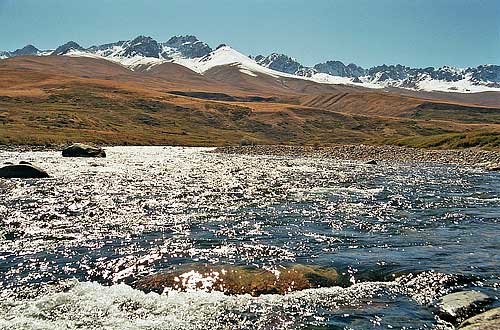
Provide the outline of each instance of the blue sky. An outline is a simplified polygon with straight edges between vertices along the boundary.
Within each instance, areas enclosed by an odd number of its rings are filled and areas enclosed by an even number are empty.
[[[160,41],[165,41],[172,35],[193,34],[214,47],[221,43],[226,43],[246,54],[267,54],[271,52],[282,52],[296,58],[306,66],[332,59],[355,63],[367,67],[384,63],[391,64],[398,63],[419,67],[449,65],[465,67],[481,64],[500,64],[500,0],[244,0],[166,0],[162,1],[146,0],[0,0],[0,50],[13,50],[30,43],[42,49],[53,48],[71,39],[85,46],[130,39],[138,35],[149,35]]]

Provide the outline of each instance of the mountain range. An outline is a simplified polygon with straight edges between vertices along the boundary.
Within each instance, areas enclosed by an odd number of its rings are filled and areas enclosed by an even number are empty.
[[[169,145],[202,146],[234,145],[246,141],[259,144],[323,145],[340,144],[387,144],[437,148],[454,148],[473,147],[500,149],[500,92],[498,88],[498,66],[484,66],[466,69],[442,68],[411,69],[400,65],[384,65],[367,69],[354,64],[330,61],[307,67],[287,55],[247,56],[224,44],[214,48],[192,36],[175,36],[164,42],[159,42],[150,37],[140,36],[133,39],[85,48],[75,42],[69,42],[52,50],[40,50],[30,45],[12,52],[3,52],[0,62],[0,145],[59,145],[80,142],[114,145]]]
[[[227,65],[236,66],[241,72],[250,76],[266,76],[276,78],[293,78],[307,80],[324,84],[342,84],[377,89],[394,87],[418,91],[436,91],[468,93],[490,91],[500,91],[500,65],[481,65],[470,68],[456,68],[448,66],[439,67],[413,68],[401,65],[382,65],[365,68],[352,63],[347,65],[340,61],[332,60],[306,67],[292,57],[284,54],[274,53],[267,55],[247,56],[224,44],[220,45],[214,49],[193,35],[186,36],[175,36],[164,42],[159,42],[150,37],[139,36],[131,40],[117,42],[84,48],[75,42],[71,41],[52,50],[40,50],[31,44],[14,51],[0,51],[0,58],[8,58],[27,55],[36,56],[62,55],[67,56],[100,58],[117,63],[134,71],[150,70],[154,67],[169,62],[181,65],[201,74],[215,67]]]

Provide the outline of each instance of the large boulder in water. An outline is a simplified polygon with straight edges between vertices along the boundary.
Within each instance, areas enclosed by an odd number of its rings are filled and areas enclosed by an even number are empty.
[[[101,148],[79,143],[75,143],[62,151],[62,156],[65,157],[106,157],[105,151]]]
[[[304,289],[333,286],[338,284],[338,274],[336,269],[302,265],[295,265],[287,267],[280,267],[273,271],[264,269],[260,269],[237,266],[192,266],[185,266],[178,270],[151,275],[137,281],[134,286],[138,289],[148,292],[156,292],[161,293],[165,290],[175,290],[182,291],[189,290],[220,291],[230,295],[239,294],[249,294],[253,296],[258,296],[264,294],[283,294]]]
[[[478,312],[483,307],[493,301],[490,297],[482,293],[475,291],[460,291],[462,292],[457,292],[446,295],[439,299],[437,303],[438,311],[439,316],[443,319],[450,322],[455,323],[462,321]]]
[[[496,330],[500,329],[500,307],[482,313],[473,317],[468,319],[461,324],[459,329],[464,330]]]
[[[0,177],[3,178],[45,178],[49,177],[49,174],[43,170],[35,166],[28,164],[19,164],[17,165],[8,165],[0,168]]]

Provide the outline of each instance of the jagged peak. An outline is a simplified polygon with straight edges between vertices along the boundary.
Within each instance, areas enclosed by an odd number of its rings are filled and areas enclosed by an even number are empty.
[[[62,45],[62,47],[67,47],[78,48],[82,48],[79,44],[74,41],[70,41]]]
[[[169,45],[179,45],[186,43],[193,43],[200,42],[200,41],[196,36],[192,35],[177,35],[172,37],[164,44]]]
[[[32,55],[37,55],[40,51],[39,49],[34,46],[30,44],[28,45],[27,45],[22,48],[18,49],[11,53],[11,56],[15,56]]]
[[[342,61],[336,60],[327,60],[327,61],[323,63],[328,64],[340,64],[345,65]]]
[[[147,43],[157,43],[157,41],[153,38],[149,36],[141,35],[140,35],[129,41],[130,45],[135,45]]]
[[[283,53],[273,52],[266,56],[261,55],[257,55],[254,59],[267,60],[285,59],[287,60],[297,62],[297,59],[288,55]]]
[[[33,45],[31,44],[29,44],[27,45],[22,48],[15,50],[17,51],[24,50],[28,50],[39,51],[39,49]]]
[[[156,40],[149,36],[140,35],[129,41],[123,45],[124,49],[123,55],[127,57],[132,57],[139,56],[143,57],[160,58],[160,54],[162,51],[161,47]]]
[[[73,41],[70,41],[58,47],[52,54],[55,55],[63,55],[67,53],[72,50],[84,50],[84,48],[82,47],[77,43]]]
[[[207,44],[199,40],[196,36],[190,35],[182,35],[180,36],[174,36],[170,38],[167,42],[163,43],[163,46],[167,47],[174,50],[179,53],[184,57],[189,58],[200,58],[206,56],[214,50]]]

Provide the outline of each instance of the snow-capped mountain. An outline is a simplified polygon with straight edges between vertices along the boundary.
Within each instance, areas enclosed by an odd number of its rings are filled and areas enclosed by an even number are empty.
[[[188,35],[186,36],[175,36],[169,39],[167,42],[163,43],[164,48],[168,49],[172,52],[174,52],[170,54],[177,54],[182,56],[186,58],[200,58],[206,56],[212,52],[212,48],[205,43],[197,39],[195,36]]]
[[[73,41],[69,41],[69,42],[56,48],[51,54],[52,55],[66,55],[72,53],[72,52],[85,51],[85,49],[75,42]]]
[[[283,54],[272,53],[268,56],[259,55],[255,57],[255,61],[260,65],[277,71],[295,75],[302,75],[304,67],[295,59]]]
[[[173,62],[186,66],[198,73],[203,73],[215,67],[228,65],[236,67],[241,72],[251,76],[258,76],[259,74],[263,74],[276,77],[282,76],[291,77],[295,77],[294,75],[270,69],[260,65],[253,59],[243,54],[224,44],[218,46],[215,50],[200,58],[196,58],[189,60],[178,58],[174,59]]]
[[[458,92],[477,92],[493,90],[500,91],[500,65],[483,65],[473,68],[455,68],[446,66],[439,68],[412,68],[401,65],[381,65],[366,69],[353,63],[346,65],[340,61],[327,61],[310,67],[302,65],[299,61],[285,54],[273,53],[267,56],[259,55],[255,57],[246,56],[226,45],[221,45],[214,50],[210,46],[191,35],[186,36],[175,36],[164,42],[159,42],[148,36],[139,36],[131,40],[93,46],[85,48],[72,41],[58,47],[54,50],[42,51],[32,45],[10,52],[0,50],[0,59],[25,55],[58,55],[102,58],[125,66],[133,70],[147,70],[156,65],[168,62],[177,63],[201,74],[217,66],[229,65],[237,67],[241,73],[256,77],[262,74],[277,78],[281,77],[312,80],[319,83],[336,84],[348,84],[372,88],[398,87],[416,90]]]
[[[326,61],[328,62],[316,64],[314,67],[315,72],[324,73],[334,76],[357,78],[364,76],[367,74],[366,70],[360,67],[353,63],[346,65],[340,61]]]
[[[399,65],[383,65],[368,69],[366,77],[369,77],[371,82],[383,85],[421,90],[436,90],[447,91],[470,92],[476,92],[489,90],[500,89],[500,66],[492,65],[484,65],[473,68],[455,68],[446,66],[439,68],[428,67],[423,69],[415,68],[411,68]]]
[[[35,47],[36,46],[30,45],[28,45],[20,49],[18,49],[12,52],[2,51],[0,51],[0,58],[6,58],[18,56],[37,55],[41,55],[44,53]]]
[[[373,88],[394,87],[431,91],[436,90],[444,91],[473,92],[496,89],[500,89],[500,66],[490,65],[482,65],[475,68],[460,69],[446,66],[439,68],[412,68],[400,65],[383,65],[365,69],[353,63],[346,65],[340,61],[329,61],[317,64],[312,67],[303,66],[296,60],[286,55],[274,53],[268,56],[260,55],[254,58],[260,65],[282,72],[312,78],[317,81],[328,83],[358,84]]]

